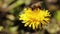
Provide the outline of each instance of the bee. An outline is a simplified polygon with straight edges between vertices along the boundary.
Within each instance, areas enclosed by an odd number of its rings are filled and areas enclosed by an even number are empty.
[[[37,3],[32,3],[30,6],[31,9],[32,7],[32,10],[37,9],[37,8],[42,9],[41,4],[43,3],[41,2],[35,2]]]

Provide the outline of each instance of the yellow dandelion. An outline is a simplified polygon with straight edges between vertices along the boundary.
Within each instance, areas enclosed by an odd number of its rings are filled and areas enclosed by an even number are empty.
[[[49,23],[50,19],[51,18],[47,18],[51,16],[50,15],[48,11],[49,10],[42,10],[38,8],[33,10],[30,8],[25,8],[21,14],[18,16],[20,16],[19,20],[23,20],[22,23],[26,23],[24,25],[25,27],[28,26],[32,28],[33,29],[38,29],[39,27],[40,26],[42,25],[40,24],[45,25],[48,23]]]

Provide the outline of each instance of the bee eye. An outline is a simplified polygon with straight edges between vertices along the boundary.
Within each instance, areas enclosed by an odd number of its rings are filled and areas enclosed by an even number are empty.
[[[33,11],[36,7],[34,6],[30,8],[32,8]]]
[[[41,9],[41,7],[39,6],[35,6],[31,7],[32,9],[33,10],[38,8]]]

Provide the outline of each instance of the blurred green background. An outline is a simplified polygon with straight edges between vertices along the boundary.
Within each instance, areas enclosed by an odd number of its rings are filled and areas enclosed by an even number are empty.
[[[60,34],[60,0],[0,0],[0,34]],[[44,9],[49,10],[49,11],[51,15],[51,21],[47,26],[43,26],[43,29],[39,30],[34,30],[28,27],[25,27],[23,26],[24,24],[23,25],[19,19],[19,13],[21,13],[21,12],[25,7],[29,7],[33,8],[37,3],[37,8],[38,6],[42,9]]]

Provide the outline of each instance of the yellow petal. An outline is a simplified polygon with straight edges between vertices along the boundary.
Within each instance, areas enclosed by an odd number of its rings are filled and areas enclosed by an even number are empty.
[[[27,24],[26,22],[24,26],[27,27],[25,26],[29,25],[29,22],[27,22]]]
[[[35,25],[33,24],[32,23],[32,28],[35,29]]]

